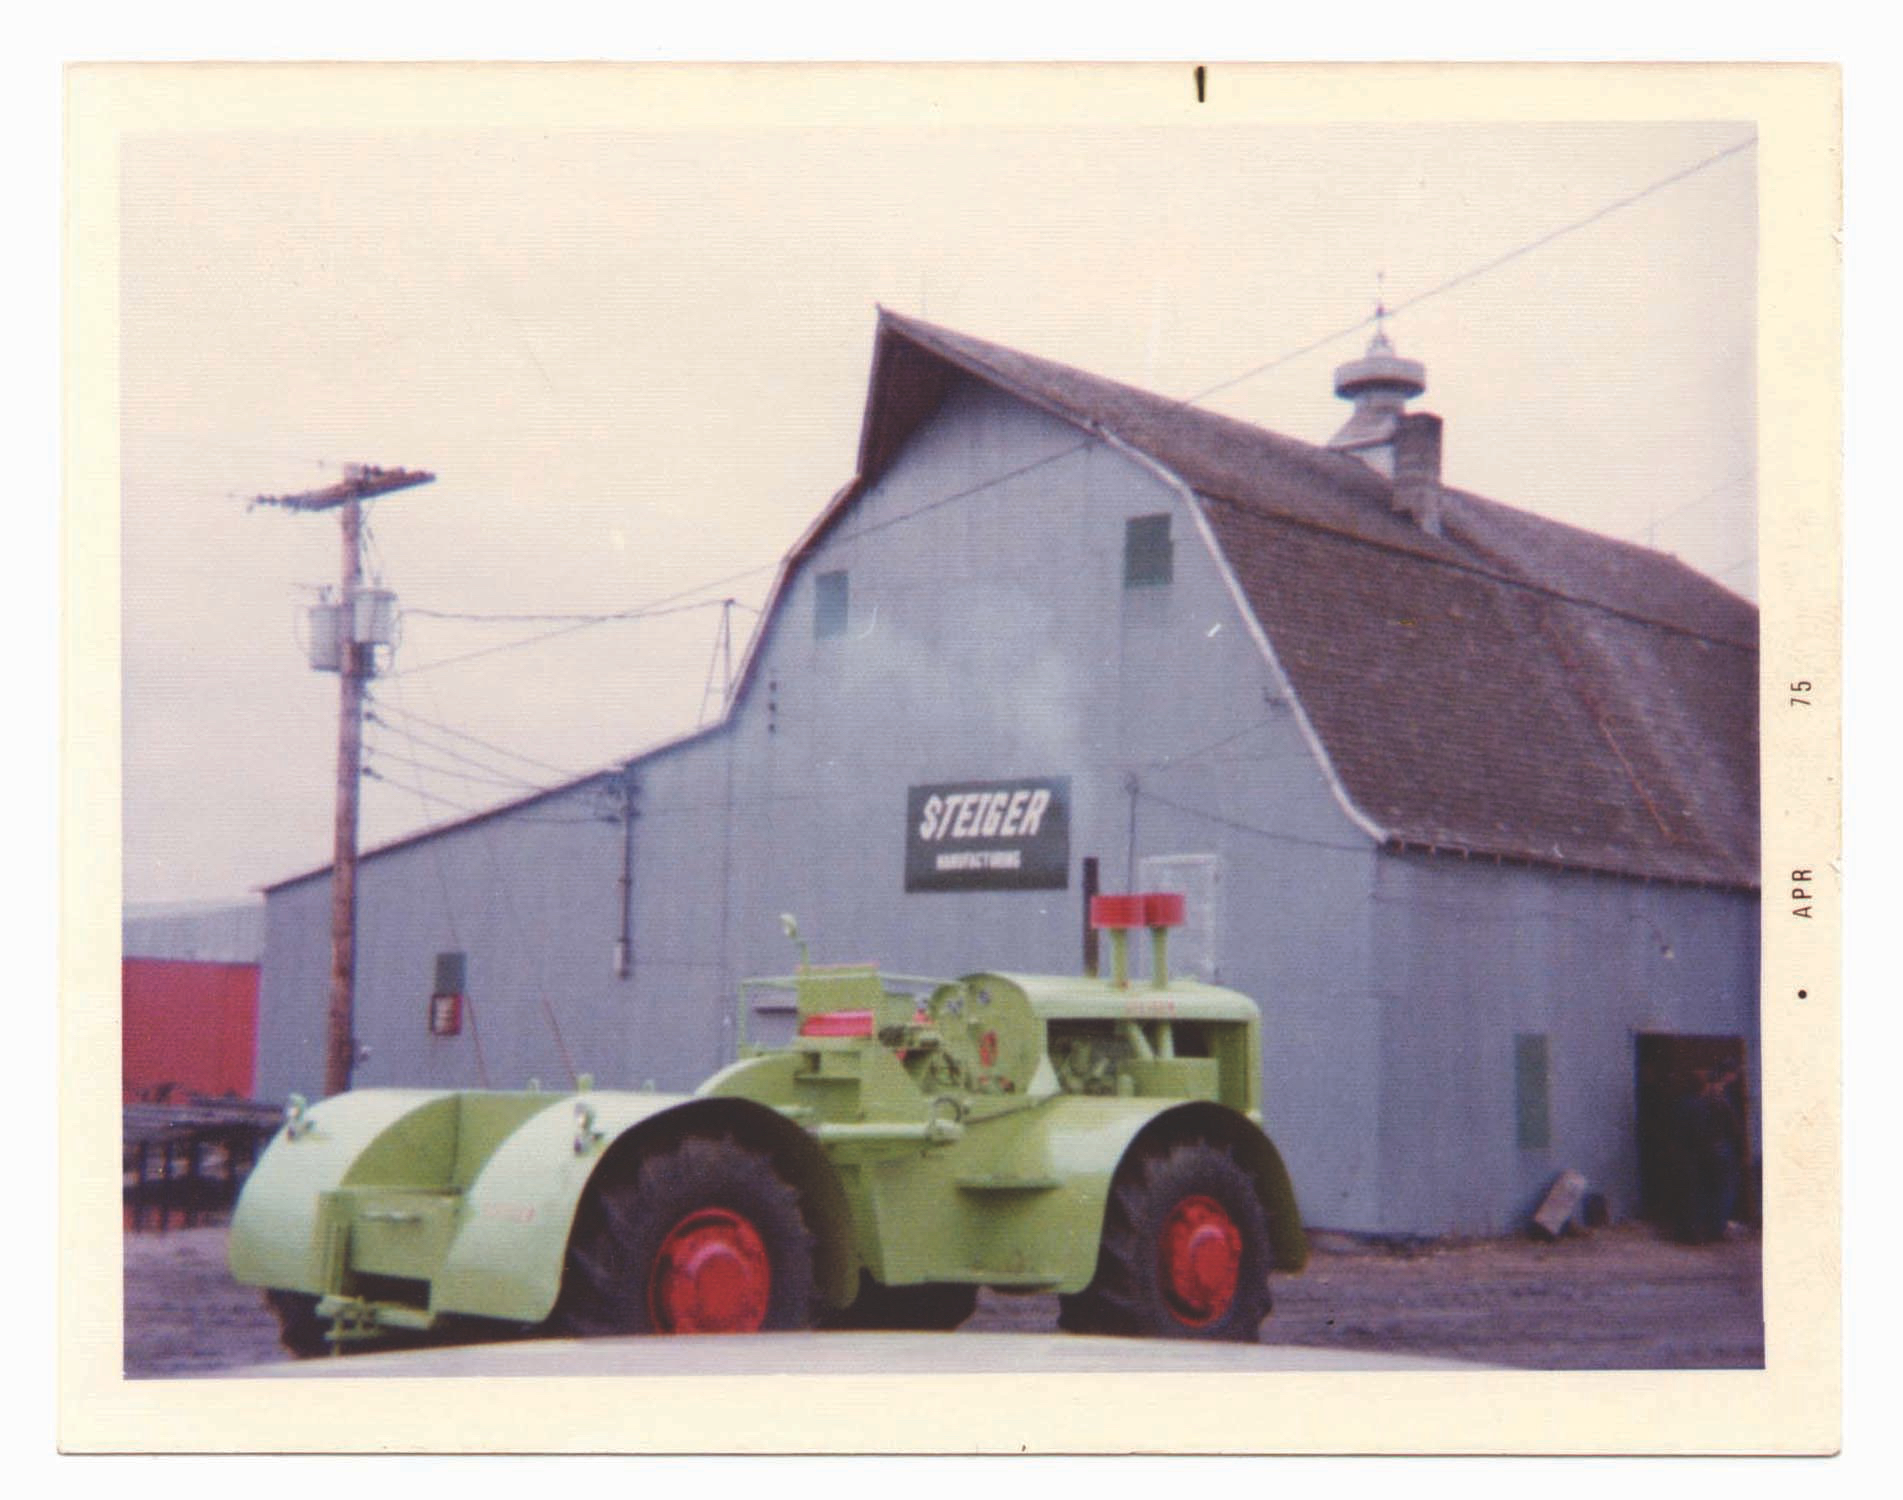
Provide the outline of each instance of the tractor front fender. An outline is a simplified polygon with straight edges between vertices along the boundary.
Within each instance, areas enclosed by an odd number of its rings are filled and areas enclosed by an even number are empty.
[[[849,1207],[836,1174],[812,1136],[774,1109],[744,1098],[592,1093],[575,1096],[525,1122],[497,1150],[468,1192],[462,1221],[433,1290],[432,1309],[534,1324],[548,1318],[559,1296],[570,1236],[582,1197],[598,1179],[634,1179],[642,1160],[688,1135],[729,1136],[765,1155],[798,1195],[816,1246],[816,1276],[823,1296],[834,1306],[849,1302],[858,1284],[859,1267]]]
[[[1146,1145],[1153,1139],[1201,1138],[1227,1147],[1255,1181],[1268,1217],[1274,1269],[1299,1273],[1308,1262],[1308,1245],[1292,1181],[1274,1141],[1248,1118],[1218,1105],[1191,1103],[1172,1108],[1148,1124],[1136,1144]]]
[[[1062,1100],[1025,1144],[1036,1143],[1036,1155],[1025,1157],[1026,1170],[1037,1160],[1063,1188],[1041,1204],[1046,1245],[1063,1248],[1060,1292],[1080,1292],[1094,1276],[1108,1199],[1117,1173],[1134,1153],[1175,1141],[1201,1139],[1228,1148],[1256,1183],[1269,1219],[1273,1264],[1278,1270],[1299,1271],[1307,1261],[1307,1244],[1292,1184],[1275,1146],[1250,1118],[1218,1104],[1094,1098]]]
[[[471,1314],[533,1324],[548,1315],[559,1289],[570,1229],[581,1196],[608,1151],[642,1124],[692,1101],[681,1097],[643,1093],[517,1094],[370,1089],[332,1096],[280,1131],[250,1174],[233,1217],[228,1256],[233,1278],[241,1283],[321,1297],[346,1291],[353,1272],[382,1267],[393,1240],[411,1263],[405,1273],[429,1282],[429,1312]]]
[[[731,1135],[767,1155],[799,1193],[816,1245],[821,1293],[834,1305],[850,1301],[860,1273],[850,1211],[835,1173],[812,1137],[776,1110],[744,1098],[701,1098],[645,1093],[520,1094],[363,1089],[324,1100],[278,1134],[250,1175],[233,1217],[228,1264],[239,1283],[315,1296],[350,1295],[366,1272],[428,1282],[428,1313],[471,1315],[530,1325],[547,1319],[559,1295],[573,1223],[582,1198],[599,1175],[633,1175],[645,1155],[688,1134]]]
[[[227,1260],[234,1279],[242,1284],[321,1295],[328,1289],[320,1223],[322,1195],[343,1185],[365,1158],[410,1156],[408,1174],[420,1188],[432,1177],[448,1182],[448,1160],[435,1161],[437,1141],[453,1146],[454,1134],[436,1117],[454,1109],[456,1095],[440,1091],[369,1089],[341,1094],[312,1106],[298,1119],[280,1130],[258,1159],[233,1210]]]
[[[580,1201],[597,1171],[640,1128],[693,1104],[686,1096],[599,1091],[558,1097],[557,1104],[528,1118],[499,1144],[466,1191],[458,1229],[432,1288],[431,1309],[534,1324],[548,1317],[559,1294],[570,1234]]]

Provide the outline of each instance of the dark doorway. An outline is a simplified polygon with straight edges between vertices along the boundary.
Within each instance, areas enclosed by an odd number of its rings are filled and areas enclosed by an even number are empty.
[[[1716,1238],[1728,1220],[1755,1223],[1758,1218],[1755,1165],[1750,1160],[1749,1101],[1744,1040],[1734,1036],[1640,1033],[1636,1039],[1637,1134],[1641,1215],[1689,1241]]]

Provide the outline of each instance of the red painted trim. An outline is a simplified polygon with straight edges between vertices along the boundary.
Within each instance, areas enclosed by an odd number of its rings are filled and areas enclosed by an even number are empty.
[[[874,1033],[874,1016],[870,1008],[819,1013],[809,1016],[800,1022],[799,1031],[800,1036],[831,1038],[871,1038]]]

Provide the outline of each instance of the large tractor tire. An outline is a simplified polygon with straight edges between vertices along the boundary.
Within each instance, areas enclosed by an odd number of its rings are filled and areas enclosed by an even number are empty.
[[[1107,1208],[1097,1270],[1090,1286],[1080,1293],[1060,1298],[1060,1326],[1072,1332],[1254,1342],[1270,1309],[1268,1278],[1272,1255],[1267,1215],[1253,1181],[1225,1148],[1201,1142],[1187,1142],[1136,1155],[1119,1171]]]
[[[545,1329],[552,1335],[585,1337],[637,1333],[749,1332],[811,1328],[817,1315],[813,1241],[794,1189],[780,1178],[767,1158],[730,1140],[694,1137],[646,1158],[635,1175],[592,1189],[578,1210],[557,1303]]]
[[[906,1286],[884,1286],[863,1273],[859,1292],[852,1305],[825,1315],[823,1326],[841,1330],[950,1332],[970,1318],[976,1307],[977,1287],[952,1283],[930,1283]]]

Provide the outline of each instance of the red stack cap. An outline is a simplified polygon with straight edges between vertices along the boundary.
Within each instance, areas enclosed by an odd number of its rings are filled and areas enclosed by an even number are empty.
[[[1150,892],[1142,897],[1145,912],[1144,925],[1151,927],[1173,927],[1183,925],[1186,917],[1185,897],[1182,893],[1170,892]]]
[[[1090,923],[1094,929],[1123,929],[1139,927],[1145,924],[1145,897],[1140,894],[1101,894],[1092,897],[1090,907]]]

